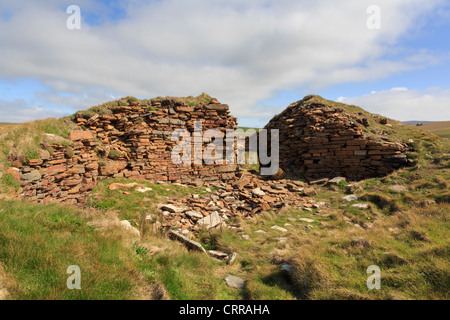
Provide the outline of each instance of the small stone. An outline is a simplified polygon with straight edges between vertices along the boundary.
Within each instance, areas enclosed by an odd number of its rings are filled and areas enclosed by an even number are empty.
[[[276,226],[271,227],[271,229],[280,231],[286,233],[284,232],[288,232],[288,231],[287,229],[274,225]]]
[[[150,191],[154,190],[153,189],[149,187],[145,187],[141,188],[138,188],[135,190],[141,193],[144,193]]]
[[[132,226],[128,220],[124,220],[120,221],[120,226],[124,229],[134,234],[139,237],[140,237],[140,231]]]
[[[187,207],[179,207],[174,205],[168,204],[164,204],[166,205],[160,205],[160,209],[164,211],[167,211],[173,213],[181,213],[187,210]]]
[[[370,205],[369,207],[369,204],[354,204],[350,207],[352,207],[360,209],[369,209]]]
[[[343,181],[346,181],[346,178],[344,177],[336,177],[328,181],[328,184],[338,184]]]
[[[203,218],[203,214],[199,213],[201,212],[193,211],[187,211],[186,210],[185,215],[191,218],[192,219],[196,220],[201,219]]]
[[[266,234],[267,232],[263,230],[257,230],[259,231],[255,231],[255,233]]]
[[[258,197],[262,197],[266,195],[264,191],[263,191],[259,188],[255,188],[257,189],[252,190],[252,194]]]
[[[313,223],[315,220],[307,218],[300,218],[299,221],[302,221],[308,223]]]
[[[222,260],[226,259],[228,256],[228,254],[218,251],[212,250],[208,250],[207,253],[212,257],[217,259]]]
[[[309,196],[317,195],[317,193],[315,189],[313,188],[305,188],[303,192],[304,192],[304,195]]]
[[[250,240],[250,236],[248,235],[242,235],[242,238],[245,240]]]
[[[397,192],[398,193],[402,193],[407,191],[408,190],[406,186],[398,185],[392,185],[394,186],[390,186],[389,189],[391,191]]]
[[[221,218],[218,212],[214,212],[211,214],[203,218],[197,222],[197,226],[201,227],[205,227],[206,229],[210,229],[222,224],[224,221],[222,217]]]
[[[236,259],[237,257],[237,253],[232,253],[228,258],[227,262],[225,263],[228,265],[232,265]]]
[[[355,201],[359,199],[358,198],[356,195],[352,194],[353,195],[344,196],[343,199],[349,202]]]
[[[244,280],[241,278],[234,276],[228,274],[225,280],[228,286],[229,286],[236,289],[241,289],[245,288],[245,280]]]
[[[294,274],[294,267],[292,265],[288,264],[283,264],[281,267],[281,271],[285,274],[290,278],[292,278]]]
[[[195,241],[190,239],[176,231],[172,230],[169,233],[169,238],[180,242],[188,248],[188,249],[204,253],[208,253],[206,251],[201,244]]]

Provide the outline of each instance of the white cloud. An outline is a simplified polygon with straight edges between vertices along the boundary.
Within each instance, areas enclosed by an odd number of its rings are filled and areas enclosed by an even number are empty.
[[[6,101],[0,99],[0,116],[1,122],[6,122],[19,123],[31,121],[37,119],[54,118],[58,118],[65,115],[63,112],[56,110],[50,110],[34,105],[30,105],[25,101],[20,99],[12,101]]]
[[[100,26],[90,26],[84,22],[81,30],[67,30],[65,22],[68,16],[62,8],[73,3],[53,0],[45,3],[30,1],[20,5],[0,4],[0,9],[7,8],[13,13],[9,19],[0,21],[0,76],[7,78],[36,78],[49,88],[49,92],[37,94],[46,101],[56,103],[60,101],[74,106],[98,100],[109,93],[147,97],[162,95],[194,95],[204,91],[230,104],[232,113],[237,116],[268,117],[265,113],[256,112],[255,105],[258,101],[272,97],[276,90],[291,90],[302,88],[313,91],[338,83],[382,78],[399,72],[423,67],[429,63],[437,63],[436,58],[430,52],[417,52],[397,60],[384,60],[385,54],[391,53],[399,37],[415,25],[418,18],[437,6],[442,0],[423,1],[419,0],[380,0],[376,2],[381,8],[382,30],[370,30],[366,27],[367,7],[374,3],[370,0],[321,1],[291,0],[266,1],[206,0],[131,1],[122,6],[127,10],[126,18],[116,21],[107,21]],[[107,7],[85,0],[78,3],[84,13],[95,10],[101,15]],[[60,91],[80,95],[79,100],[58,95]]]
[[[425,121],[446,121],[450,120],[450,89],[432,88],[423,91],[417,90],[409,90],[406,88],[393,88],[389,90],[377,92],[372,92],[369,94],[357,97],[339,97],[337,101],[345,103],[357,105],[370,112],[379,114],[402,121],[414,120]]]

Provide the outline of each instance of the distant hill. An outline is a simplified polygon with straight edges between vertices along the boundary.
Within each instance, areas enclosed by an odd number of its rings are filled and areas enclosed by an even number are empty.
[[[419,128],[445,138],[450,138],[450,121],[441,121],[439,122],[425,123],[424,125]]]
[[[433,123],[436,121],[425,121],[413,120],[411,121],[405,121],[402,123],[406,124],[411,125],[424,124]]]

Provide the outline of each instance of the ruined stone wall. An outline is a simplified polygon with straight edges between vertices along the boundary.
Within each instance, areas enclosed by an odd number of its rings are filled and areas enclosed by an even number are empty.
[[[311,102],[315,96],[309,96],[291,105],[267,124],[265,129],[279,129],[280,151],[280,167],[288,176],[295,177],[303,176],[309,179],[322,178],[341,176],[356,180],[385,175],[408,163],[406,157],[402,152],[407,146],[402,144],[383,141],[376,141],[366,136],[363,132],[364,125],[368,125],[367,119],[362,118],[356,120],[342,108],[332,106],[317,102]],[[327,101],[319,97],[322,101]]]
[[[48,202],[54,200],[72,203],[82,203],[86,201],[86,195],[95,185],[98,179],[109,178],[127,178],[168,181],[200,184],[204,181],[228,180],[235,177],[237,165],[228,163],[208,165],[204,164],[174,164],[171,158],[171,152],[177,141],[170,140],[175,129],[185,129],[193,133],[195,121],[202,121],[202,130],[217,129],[224,133],[228,129],[237,129],[236,118],[229,115],[229,107],[214,100],[210,104],[188,105],[181,101],[172,98],[160,101],[130,101],[125,105],[116,106],[104,115],[95,114],[87,119],[77,115],[74,120],[81,129],[70,133],[68,143],[44,146],[40,159],[32,159],[18,166],[17,173],[21,183],[23,196],[39,202]],[[206,140],[196,144],[192,140],[192,148],[203,150],[211,141]],[[226,153],[227,149],[216,148],[218,152]],[[196,153],[192,151],[192,162]]]

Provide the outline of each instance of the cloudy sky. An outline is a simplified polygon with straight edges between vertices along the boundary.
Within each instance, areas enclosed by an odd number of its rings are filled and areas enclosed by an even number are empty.
[[[128,95],[144,98],[170,95],[181,96],[196,95],[205,92],[230,105],[233,115],[238,117],[240,125],[261,127],[275,114],[280,112],[290,103],[312,93],[334,100],[360,105],[369,111],[400,120],[450,120],[450,3],[445,0],[240,0],[131,0],[127,1],[73,0],[20,1],[0,0],[0,122],[19,122],[71,114],[77,110]],[[81,13],[81,29],[69,29],[66,23],[74,21],[66,9],[71,5],[78,5]]]

